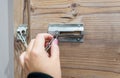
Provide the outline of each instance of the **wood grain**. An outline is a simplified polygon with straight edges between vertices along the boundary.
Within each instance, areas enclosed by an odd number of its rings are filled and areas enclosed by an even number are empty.
[[[27,74],[26,75],[27,72],[26,71],[22,69],[19,58],[22,53],[23,52],[27,49],[26,48],[20,40],[19,42],[16,38],[16,36],[17,32],[16,34],[17,27],[23,24],[27,24],[28,26],[28,32],[31,32],[29,30],[30,26],[29,21],[30,20],[29,15],[30,17],[29,12],[29,8],[30,10],[29,5],[29,0],[14,0],[14,77],[17,78],[25,78]],[[27,41],[29,41],[30,35],[29,34],[31,33],[28,33],[28,36]]]
[[[14,34],[16,34],[16,30],[19,25],[23,23],[23,2],[24,4],[23,0],[14,0]]]
[[[80,44],[81,43],[59,43],[60,47],[61,61],[62,68],[63,78],[119,78],[120,76],[120,0],[31,0],[31,27],[31,38],[35,37],[37,33],[40,33],[47,32],[48,24],[51,23],[84,23],[85,27],[85,36],[84,38],[85,42]]]
[[[63,68],[62,71],[65,71],[61,74],[63,74],[63,78],[119,78],[120,77],[119,74],[110,72],[98,71],[94,70],[90,70],[76,69],[72,69],[72,72],[71,69],[67,68]],[[64,73],[65,72],[67,73]]]
[[[23,24],[23,8],[24,10],[23,6],[24,8],[23,4],[24,6],[24,1],[22,0],[14,0],[14,38],[15,36],[14,41],[14,77],[17,78],[22,78],[23,76],[22,77],[23,73],[22,75],[23,71],[23,70],[20,63],[19,58],[19,57],[23,50],[24,49],[22,45],[21,47],[21,42],[18,43],[16,39],[16,31],[18,26],[22,24]]]

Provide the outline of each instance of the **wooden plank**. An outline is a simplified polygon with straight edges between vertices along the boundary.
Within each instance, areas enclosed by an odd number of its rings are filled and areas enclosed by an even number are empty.
[[[23,4],[24,6],[24,1],[22,0],[14,0],[14,37],[15,35],[14,42],[14,77],[17,78],[22,78],[23,76],[22,77],[23,70],[20,63],[19,58],[20,55],[24,49],[23,46],[20,45],[22,45],[19,41],[19,44],[16,40],[16,31],[18,26],[22,24],[23,24],[23,12],[24,8]]]
[[[63,74],[63,78],[94,78],[119,78],[120,76],[120,27],[120,0],[99,0],[101,1],[95,0],[31,0],[31,38],[35,37],[37,33],[47,32],[48,24],[51,23],[79,23],[83,22],[85,25],[85,42],[80,44],[72,43],[60,43],[61,59],[62,70]]]
[[[92,70],[86,70],[80,69],[82,70],[78,69],[72,69],[72,72],[71,69],[67,68],[63,68],[62,71],[65,71],[61,74],[63,74],[63,78],[119,78],[120,76],[119,74],[111,72],[98,71]],[[65,72],[67,73],[64,73]]]
[[[14,0],[14,34],[16,34],[16,30],[19,25],[23,23],[23,8],[24,10],[23,5],[24,4],[23,0]]]
[[[15,66],[14,67],[14,77],[17,78],[26,78],[26,74],[27,75],[25,71],[25,70],[22,69],[19,59],[19,56],[22,55],[20,54],[26,50],[26,49],[22,42],[18,41],[17,41],[16,37],[16,33],[17,27],[23,24],[27,24],[28,26],[28,32],[30,32],[29,29],[30,28],[29,17],[30,16],[29,13],[29,8],[30,10],[29,5],[29,0],[14,0],[14,57],[15,55],[14,62]],[[28,37],[27,40],[29,43],[30,37],[30,33],[28,33]]]

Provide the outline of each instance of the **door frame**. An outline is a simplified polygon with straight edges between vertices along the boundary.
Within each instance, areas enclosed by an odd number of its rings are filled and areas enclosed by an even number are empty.
[[[13,36],[14,38],[13,31],[13,0],[0,0],[0,5],[1,9],[0,14],[0,77],[3,78],[14,78],[14,49],[13,44],[14,46],[13,40],[14,42]]]

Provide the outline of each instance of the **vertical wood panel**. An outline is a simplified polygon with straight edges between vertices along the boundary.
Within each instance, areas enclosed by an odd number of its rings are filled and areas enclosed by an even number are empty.
[[[27,24],[28,26],[28,32],[31,32],[29,30],[30,26],[29,19],[30,21],[29,15],[30,17],[29,12],[29,8],[30,10],[29,5],[29,0],[14,0],[14,57],[15,55],[14,62],[15,66],[14,67],[14,74],[15,78],[26,78],[27,72],[26,71],[22,69],[20,62],[19,57],[21,54],[21,53],[25,51],[26,49],[22,42],[16,40],[16,33],[17,27],[23,24]],[[30,33],[28,33],[28,37],[27,40],[29,43],[30,37]]]
[[[31,37],[33,38],[35,37],[37,33],[47,32],[48,24],[51,23],[79,23],[83,22],[85,26],[85,42],[81,44],[77,43],[78,44],[72,43],[60,43],[61,62],[62,68],[63,78],[119,78],[120,76],[120,27],[120,0],[71,0],[31,0]]]
[[[23,24],[23,16],[24,4],[24,0],[14,0],[14,37],[15,35],[14,42],[14,77],[17,78],[22,78],[23,76],[22,77],[23,73],[22,75],[23,71],[21,67],[20,60],[19,62],[19,57],[22,52],[24,49],[24,48],[20,46],[23,45],[19,42],[20,43],[16,42],[16,31],[18,26],[22,24]]]

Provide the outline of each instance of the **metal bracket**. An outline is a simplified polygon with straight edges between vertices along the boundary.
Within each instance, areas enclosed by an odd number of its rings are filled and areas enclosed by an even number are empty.
[[[28,32],[28,28],[26,24],[24,24],[20,25],[17,29],[17,40],[19,41],[20,40],[25,46],[26,48],[27,46],[27,40]]]
[[[59,33],[58,40],[62,42],[80,42],[80,43],[84,41],[83,37],[84,35],[84,28],[83,24],[49,24],[48,31],[48,33],[52,34],[53,36],[55,32],[58,31]]]

